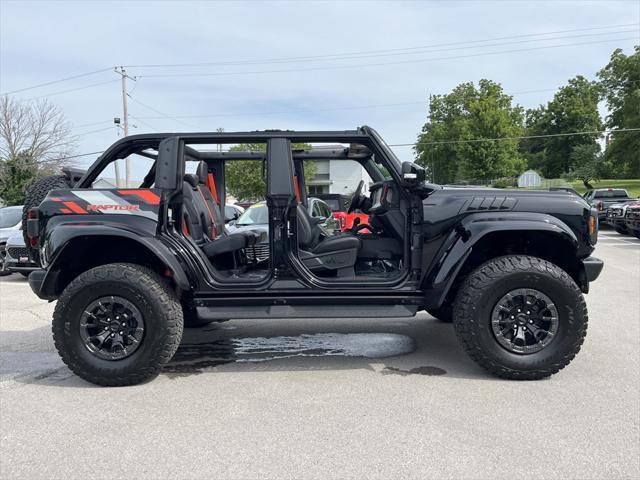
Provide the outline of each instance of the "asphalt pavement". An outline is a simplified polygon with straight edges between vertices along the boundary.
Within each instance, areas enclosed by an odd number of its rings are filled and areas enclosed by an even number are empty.
[[[76,377],[62,363],[54,348],[49,325],[54,304],[36,299],[21,276],[0,278],[0,479],[75,478],[119,479],[208,478],[258,479],[269,478],[399,478],[640,479],[640,240],[603,230],[595,255],[606,261],[604,271],[587,296],[590,321],[585,346],[570,365],[552,378],[531,383],[494,379],[468,359],[458,345],[452,328],[423,313],[413,319],[293,320],[234,321],[187,331],[175,359],[156,380],[143,385],[123,388],[98,388]]]

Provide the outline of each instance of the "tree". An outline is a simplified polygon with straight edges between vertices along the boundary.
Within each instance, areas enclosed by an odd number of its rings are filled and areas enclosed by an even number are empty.
[[[517,175],[524,167],[525,163],[518,149],[518,140],[513,138],[523,134],[523,110],[519,105],[512,105],[512,97],[504,94],[501,85],[483,78],[477,88],[472,82],[460,84],[449,94],[430,97],[429,118],[418,137],[418,142],[415,148],[417,161],[429,171],[433,181],[441,183],[448,183],[463,179],[483,179]]]
[[[571,173],[570,177],[581,180],[587,189],[594,189],[590,182],[601,179],[603,158],[600,148],[597,144],[583,144],[575,147],[571,154],[572,163],[578,166]]]
[[[0,196],[8,203],[22,203],[26,188],[35,179],[52,173],[65,163],[64,159],[74,149],[75,139],[71,136],[69,125],[60,109],[47,101],[31,102],[20,102],[6,96],[0,98]]]
[[[14,157],[0,162],[0,197],[9,205],[19,205],[24,203],[25,191],[35,178],[34,173],[38,168],[31,156],[21,153]]]
[[[614,51],[609,62],[598,74],[602,90],[610,113],[606,118],[606,127],[612,129],[640,128],[640,46],[636,46],[634,54],[627,56],[619,49]],[[640,131],[613,133],[610,138],[606,151],[606,159],[620,176],[635,177],[640,177]]]
[[[225,163],[225,180],[227,193],[239,199],[256,200],[263,199],[266,193],[266,185],[262,178],[262,168],[261,161],[255,160],[233,160]],[[266,144],[240,144],[230,148],[230,151],[266,151]],[[305,180],[309,182],[315,175],[315,165],[311,162],[305,162]],[[298,150],[302,149],[307,150],[312,146],[308,144],[297,144],[293,143],[291,149]]]
[[[560,88],[552,100],[547,105],[528,111],[527,116],[525,136],[550,135],[545,138],[523,139],[520,145],[521,149],[527,158],[530,168],[540,169],[543,175],[549,178],[555,178],[567,173],[576,168],[572,155],[573,150],[580,145],[596,145],[599,133],[572,135],[563,135],[567,133],[584,132],[599,132],[602,128],[602,123],[598,110],[598,103],[600,96],[600,88],[598,84],[580,76],[569,80],[568,84]]]

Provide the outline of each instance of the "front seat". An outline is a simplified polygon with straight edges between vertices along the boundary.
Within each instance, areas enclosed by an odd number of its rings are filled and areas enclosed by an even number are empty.
[[[297,207],[297,230],[299,253],[300,259],[306,267],[313,271],[335,271],[338,276],[355,276],[354,267],[361,244],[360,239],[350,234],[340,234],[330,237],[323,237],[318,225],[320,219],[311,217],[304,205],[300,204]]]
[[[185,174],[184,178],[183,191],[185,220],[184,233],[192,238],[209,258],[216,257],[220,255],[234,253],[256,242],[261,236],[253,232],[247,232],[243,235],[227,235],[219,208],[212,197],[208,197],[209,190],[205,187],[206,177],[205,173],[203,182],[200,175]],[[206,163],[204,167],[206,173]]]

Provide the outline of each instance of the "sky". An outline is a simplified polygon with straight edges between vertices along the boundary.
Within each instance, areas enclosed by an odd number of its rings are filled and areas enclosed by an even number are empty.
[[[112,118],[123,116],[120,76],[113,71],[113,66],[126,66],[129,100],[130,134],[160,131],[244,131],[270,129],[315,130],[348,130],[364,124],[376,128],[390,144],[413,143],[426,119],[429,94],[445,94],[460,83],[487,78],[501,83],[517,104],[529,109],[551,100],[555,90],[577,74],[593,79],[617,47],[629,54],[640,41],[640,0],[475,0],[371,1],[367,0],[231,1],[14,1],[0,0],[0,91],[24,100],[46,98],[63,110],[78,138],[77,154],[104,150],[122,135]],[[412,147],[393,147],[401,160],[413,160]],[[74,158],[76,165],[89,166],[97,155]],[[35,88],[28,87],[79,75],[84,76]]]

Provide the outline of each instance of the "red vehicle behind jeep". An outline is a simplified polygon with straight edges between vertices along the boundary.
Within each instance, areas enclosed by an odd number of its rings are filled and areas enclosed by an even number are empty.
[[[355,225],[364,225],[369,223],[369,215],[362,213],[348,213],[350,197],[339,194],[313,194],[318,198],[322,199],[330,208],[335,219],[339,221],[341,231],[347,231],[352,229],[355,221]]]

